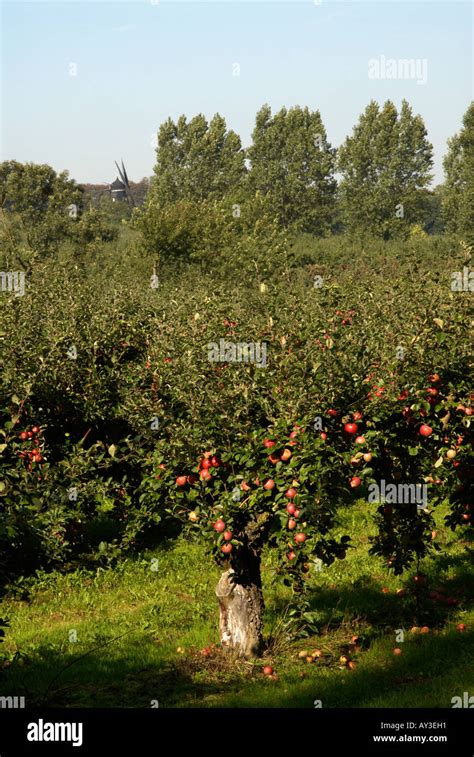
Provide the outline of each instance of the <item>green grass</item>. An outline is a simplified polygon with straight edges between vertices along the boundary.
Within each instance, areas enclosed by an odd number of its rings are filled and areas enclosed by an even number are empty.
[[[219,574],[201,546],[181,540],[174,545],[96,572],[40,573],[30,581],[21,581],[4,601],[0,614],[11,622],[0,650],[0,695],[26,695],[27,706],[39,705],[78,707],[149,707],[154,699],[163,707],[314,707],[314,700],[321,700],[323,707],[451,707],[451,697],[474,691],[474,592],[470,559],[473,555],[468,540],[443,528],[439,512],[437,541],[444,550],[419,566],[428,577],[428,586],[414,592],[411,575],[392,577],[380,561],[368,555],[371,507],[360,501],[343,514],[343,524],[358,536],[346,560],[308,574],[311,630],[309,636],[302,636],[301,624],[288,610],[292,597],[275,572],[270,554],[264,558],[263,577],[266,603],[265,632],[271,643],[263,660],[273,666],[279,680],[266,679],[261,673],[262,661],[235,660],[216,646],[207,658],[199,650],[218,641],[218,613],[214,590]],[[298,651],[320,648],[324,655],[312,664],[298,659]],[[458,604],[434,601],[427,595],[434,589],[441,589]],[[356,666],[354,671],[340,664],[339,657],[348,650]],[[429,634],[410,633],[411,626],[429,625]],[[352,635],[360,636],[360,652],[348,647]],[[405,642],[395,642],[395,629],[405,630]],[[405,597],[396,596],[396,588],[409,588]],[[467,627],[463,634],[455,628],[461,620]],[[158,571],[151,570],[153,557],[158,557]],[[77,642],[68,640],[72,630],[77,632]],[[393,656],[393,647],[401,647],[401,656]]]

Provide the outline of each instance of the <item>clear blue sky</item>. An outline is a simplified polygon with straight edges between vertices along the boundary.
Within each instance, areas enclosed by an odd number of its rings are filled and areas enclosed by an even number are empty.
[[[369,101],[392,99],[398,106],[404,96],[424,119],[435,150],[435,183],[442,180],[442,160],[447,138],[459,130],[463,114],[472,98],[472,3],[432,0],[420,2],[377,0],[377,2],[324,0],[319,5],[312,0],[216,2],[145,1],[28,2],[1,2],[1,158],[51,164],[57,171],[67,169],[77,181],[108,182],[116,178],[114,160],[123,157],[132,181],[152,174],[155,155],[151,137],[168,116],[222,113],[230,127],[239,133],[245,146],[249,144],[256,111],[267,101],[273,110],[297,104],[320,110],[332,145],[340,145]],[[418,85],[416,80],[372,79],[368,77],[368,59],[381,58],[427,60],[427,83]],[[234,63],[240,64],[240,76],[232,76]],[[70,64],[77,65],[77,76],[70,76]]]

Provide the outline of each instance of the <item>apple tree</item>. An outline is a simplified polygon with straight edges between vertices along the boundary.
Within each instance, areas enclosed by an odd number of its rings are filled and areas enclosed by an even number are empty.
[[[220,642],[246,656],[258,655],[262,648],[262,621],[264,605],[260,571],[263,546],[273,549],[278,556],[278,571],[299,594],[315,561],[327,565],[345,557],[350,545],[350,535],[338,532],[338,508],[349,507],[359,496],[373,502],[373,516],[379,532],[372,540],[371,553],[383,559],[388,568],[399,574],[437,547],[433,540],[433,507],[448,495],[452,504],[447,524],[453,528],[471,525],[470,498],[473,488],[467,465],[471,410],[452,394],[443,391],[439,375],[433,374],[425,387],[415,386],[401,389],[389,384],[370,386],[365,411],[327,407],[313,421],[308,418],[289,425],[285,420],[249,434],[236,435],[231,447],[217,449],[210,446],[193,460],[185,459],[171,466],[161,455],[158,473],[143,481],[142,501],[158,495],[165,499],[168,512],[184,522],[189,530],[200,533],[208,540],[214,559],[225,568],[216,590],[220,609]],[[408,498],[381,496],[371,500],[369,494],[382,480],[395,486],[406,480],[430,487],[430,507]],[[437,473],[443,464],[443,481]]]

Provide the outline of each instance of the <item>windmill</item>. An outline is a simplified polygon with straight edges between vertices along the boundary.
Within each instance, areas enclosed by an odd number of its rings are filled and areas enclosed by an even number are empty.
[[[124,165],[122,158],[121,166],[115,161],[118,171],[120,179],[116,179],[111,185],[110,187],[112,199],[114,201],[118,199],[126,199],[131,207],[135,205],[131,191],[127,174]]]

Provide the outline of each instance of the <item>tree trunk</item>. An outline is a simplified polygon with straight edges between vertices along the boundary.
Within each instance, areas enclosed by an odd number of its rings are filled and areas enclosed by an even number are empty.
[[[216,589],[220,610],[220,636],[221,644],[236,651],[238,655],[248,657],[257,656],[262,652],[263,638],[262,632],[264,603],[261,585],[259,556],[252,552],[245,550],[239,550],[238,558],[229,569],[222,574]]]

